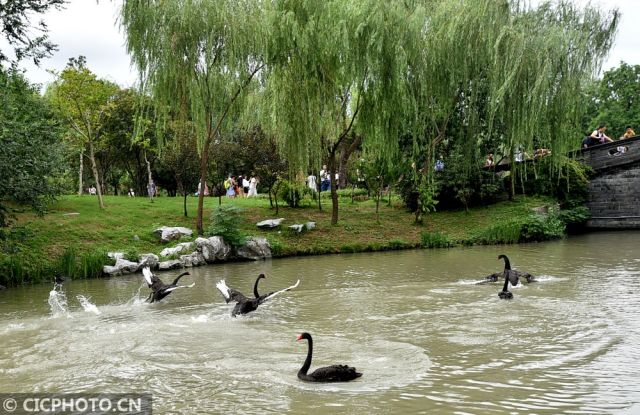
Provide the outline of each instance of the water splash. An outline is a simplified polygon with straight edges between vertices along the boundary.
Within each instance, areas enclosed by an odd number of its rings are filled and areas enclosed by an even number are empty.
[[[76,297],[77,299],[80,303],[85,312],[92,313],[96,315],[100,315],[102,312],[98,309],[96,305],[90,302],[90,298],[86,298],[85,296],[81,295],[77,295]]]
[[[71,317],[68,310],[67,298],[64,292],[59,285],[55,285],[53,290],[50,291],[48,301],[52,317],[61,317],[59,316]]]

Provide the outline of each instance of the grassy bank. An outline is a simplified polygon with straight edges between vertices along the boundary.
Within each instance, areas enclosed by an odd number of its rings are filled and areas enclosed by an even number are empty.
[[[339,225],[331,226],[331,205],[329,199],[323,199],[323,209],[318,211],[317,204],[309,200],[306,207],[296,209],[280,206],[278,216],[266,197],[254,199],[221,199],[224,205],[232,204],[242,209],[243,222],[241,228],[247,235],[268,237],[276,256],[305,255],[331,253],[371,251],[420,247],[443,247],[461,244],[515,242],[532,239],[549,239],[545,237],[526,237],[535,228],[553,228],[557,226],[532,214],[531,208],[553,205],[554,201],[550,199],[521,196],[514,201],[473,209],[469,212],[437,212],[427,215],[423,225],[414,225],[414,215],[406,211],[398,200],[392,200],[391,206],[382,203],[377,216],[373,200],[352,201],[349,197],[341,197]],[[11,285],[50,279],[55,272],[78,278],[99,277],[103,265],[109,262],[105,252],[112,251],[124,252],[133,259],[139,254],[150,252],[158,254],[167,245],[161,244],[152,231],[161,226],[185,226],[195,230],[196,197],[189,197],[187,202],[189,217],[183,217],[182,198],[160,197],[151,202],[145,198],[131,198],[120,196],[105,196],[106,210],[100,210],[94,196],[62,196],[43,218],[26,211],[15,213],[17,219],[11,228],[4,229],[1,236],[2,250],[0,254],[0,284]],[[281,230],[261,230],[254,227],[257,221],[281,216],[286,219]],[[316,221],[317,229],[301,234],[289,232],[286,225]],[[205,198],[205,229],[209,226],[211,210],[218,206],[218,198]],[[551,236],[559,236],[556,229]]]

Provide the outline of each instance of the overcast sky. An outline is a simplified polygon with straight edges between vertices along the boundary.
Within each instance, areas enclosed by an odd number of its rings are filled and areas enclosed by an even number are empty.
[[[136,80],[136,74],[130,65],[130,60],[125,50],[123,36],[116,21],[121,1],[113,0],[70,0],[64,10],[52,11],[43,16],[50,29],[49,36],[60,48],[52,57],[42,61],[40,69],[27,62],[21,66],[27,70],[27,77],[34,83],[47,84],[54,79],[45,69],[62,70],[71,56],[86,55],[88,68],[100,77],[116,82],[122,87],[133,86]],[[603,70],[618,66],[621,60],[633,65],[640,64],[640,0],[594,0],[590,3],[597,5],[606,10],[617,7],[623,14],[614,46],[608,58],[603,65]],[[575,0],[580,4],[586,4],[588,0]]]

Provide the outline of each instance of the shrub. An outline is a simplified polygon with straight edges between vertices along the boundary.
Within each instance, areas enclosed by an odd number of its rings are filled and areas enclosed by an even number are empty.
[[[564,222],[561,221],[556,213],[551,213],[547,215],[530,215],[522,225],[521,233],[519,242],[542,241],[561,238],[564,236],[565,226]]]
[[[428,232],[421,232],[421,246],[427,248],[446,248],[454,246],[455,242],[451,240],[448,236],[435,232],[434,233]]]
[[[305,195],[310,194],[312,192],[310,188],[303,184],[299,184],[293,183],[287,180],[283,180],[278,188],[277,196],[282,200],[290,207],[296,208],[301,206],[301,202]]]
[[[270,235],[266,237],[268,242],[273,256],[278,256],[282,254],[284,249],[282,242],[278,239]]]
[[[232,205],[224,205],[216,207],[211,215],[211,224],[208,230],[208,234],[212,236],[221,236],[227,244],[233,247],[238,247],[244,244],[246,240],[246,236],[240,229],[243,219],[241,215],[242,210]]]
[[[81,256],[78,273],[76,276],[80,278],[97,278],[103,275],[102,274],[103,266],[109,263],[109,259],[105,251],[99,250],[95,250],[90,252],[86,253]],[[135,261],[137,262],[138,258],[136,256]]]
[[[475,243],[484,244],[511,244],[516,243],[519,241],[522,229],[522,223],[518,221],[512,220],[510,221],[498,223],[483,231],[477,236],[473,238]]]
[[[129,248],[124,254],[124,258],[127,260],[134,262],[138,262],[139,260],[139,254],[136,248]]]
[[[409,247],[409,243],[403,240],[397,239],[393,239],[395,240],[390,240],[388,243],[388,247],[391,249],[404,249]]]

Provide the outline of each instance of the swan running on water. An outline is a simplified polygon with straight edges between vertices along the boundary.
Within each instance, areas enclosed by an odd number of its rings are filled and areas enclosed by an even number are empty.
[[[310,374],[307,373],[311,364],[313,349],[313,341],[311,335],[305,332],[296,337],[298,341],[305,339],[308,339],[308,351],[306,359],[303,365],[297,374],[298,378],[304,381],[313,382],[343,382],[350,381],[362,376],[362,373],[357,372],[356,368],[345,365],[333,365],[319,368]]]
[[[175,290],[179,288],[192,288],[195,284],[195,283],[185,286],[178,286],[179,279],[186,275],[190,275],[189,272],[183,272],[170,284],[166,284],[158,277],[150,271],[150,267],[145,267],[143,270],[143,274],[148,287],[152,289],[152,292],[146,300],[147,302],[151,303],[156,302],[161,300]]]
[[[254,284],[254,298],[248,298],[238,291],[227,286],[225,280],[220,281],[215,285],[225,299],[226,303],[233,301],[237,303],[230,314],[234,317],[240,314],[246,314],[257,309],[259,305],[271,299],[279,294],[290,290],[297,287],[299,284],[300,280],[297,280],[296,284],[281,290],[260,296],[257,289],[259,280],[263,278],[266,278],[264,274],[260,274],[257,278]]]

